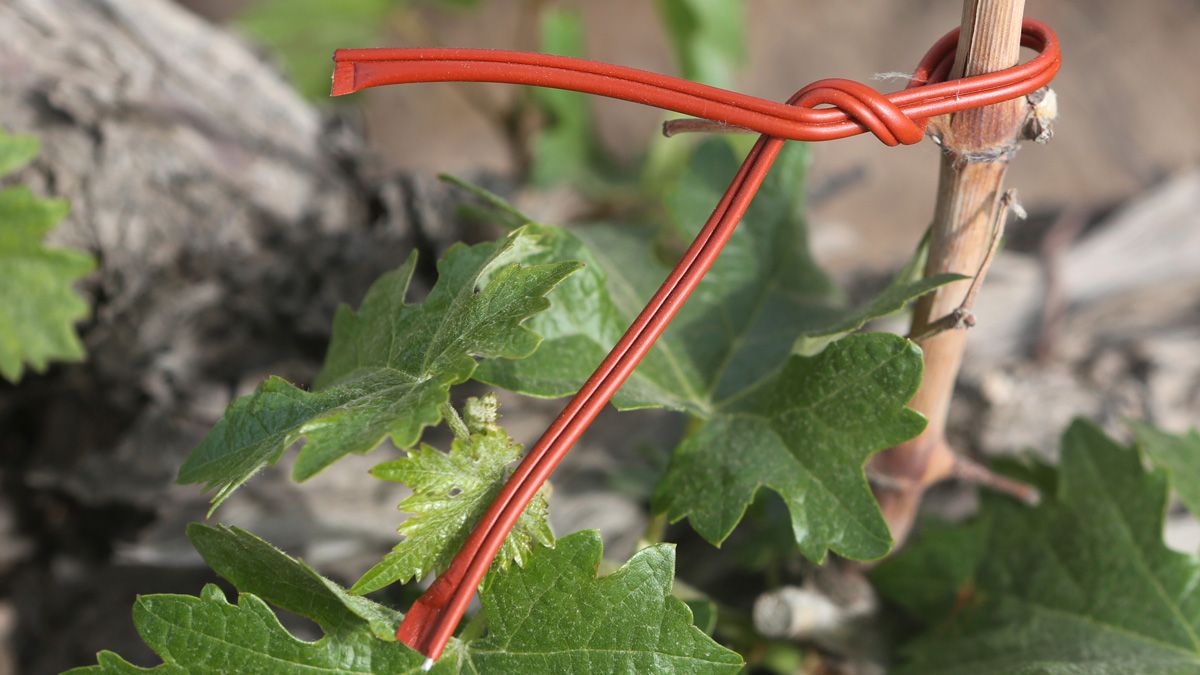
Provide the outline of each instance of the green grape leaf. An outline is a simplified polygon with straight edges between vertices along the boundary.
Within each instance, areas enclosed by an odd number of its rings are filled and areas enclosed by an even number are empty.
[[[619,409],[661,407],[685,411],[705,421],[677,450],[663,483],[681,490],[675,495],[663,486],[655,503],[677,519],[688,515],[701,535],[719,544],[739,521],[758,486],[767,485],[783,494],[792,511],[794,532],[804,554],[819,560],[828,548],[851,557],[874,558],[885,554],[891,540],[862,474],[862,463],[874,452],[917,433],[923,424],[903,406],[921,378],[920,354],[901,338],[874,335],[827,359],[806,362],[793,354],[798,335],[822,336],[826,344],[873,317],[891,311],[955,276],[913,283],[911,264],[883,297],[863,310],[848,310],[829,278],[817,267],[806,245],[802,195],[807,153],[803,145],[788,144],[716,263],[648,355],[613,399]],[[521,360],[483,363],[475,378],[518,392],[541,396],[564,396],[576,391],[634,318],[670,269],[658,256],[652,231],[591,225],[567,230],[533,223],[546,245],[537,261],[583,260],[587,268],[563,283],[552,296],[553,307],[529,323],[545,339],[531,357]],[[688,237],[700,228],[737,166],[728,143],[704,143],[667,200],[675,238]],[[781,429],[809,413],[780,409],[770,415],[748,413],[745,401],[764,401],[756,392],[767,391],[798,405],[805,400],[800,388],[830,392],[832,403],[818,405],[841,435],[790,432]],[[850,420],[865,409],[884,423],[873,437]],[[812,371],[815,378],[802,384],[785,382],[783,373]],[[813,488],[823,496],[808,497]]]
[[[408,457],[376,466],[371,473],[379,478],[404,484],[413,490],[413,494],[402,501],[398,508],[412,515],[400,525],[399,532],[404,538],[384,559],[367,571],[350,590],[354,593],[368,593],[393,583],[419,580],[431,571],[444,572],[511,473],[509,466],[522,456],[522,447],[495,423],[497,409],[494,396],[468,401],[464,413],[470,435],[455,438],[447,454],[425,444],[409,452]],[[554,546],[554,538],[547,519],[547,500],[540,493],[525,509],[499,551],[491,569],[505,570],[512,561],[522,566],[535,544]]]
[[[525,566],[487,577],[480,598],[488,633],[471,641],[452,639],[432,670],[435,674],[643,672],[688,673],[738,673],[742,659],[695,628],[689,607],[672,595],[674,548],[661,544],[641,551],[615,573],[596,579],[602,548],[599,533],[590,530],[563,538],[555,549],[537,548]],[[149,670],[133,666],[113,652],[100,652],[96,666],[74,669],[71,673],[215,672],[308,673],[418,673],[426,657],[395,641],[394,631],[402,616],[397,612],[351,594],[254,535],[235,528],[192,525],[189,537],[208,563],[240,589],[239,603],[231,605],[218,587],[208,584],[199,596],[155,595],[139,597],[134,606],[134,622],[141,637],[165,663]],[[315,642],[300,641],[283,628],[268,602],[316,621],[326,634]]]
[[[912,615],[928,623],[934,623],[952,613],[962,599],[971,597],[973,579],[978,565],[985,554],[991,523],[990,513],[984,512],[967,524],[949,524],[937,522],[922,523],[919,544],[909,546],[900,553],[884,560],[872,575],[872,581],[880,593]]]
[[[820,327],[838,315],[841,300],[831,281],[817,268],[808,251],[801,209],[807,151],[803,145],[789,144],[783,151],[737,230],[687,303],[613,401],[619,409],[662,407],[708,416],[727,400],[775,371],[787,360],[796,336],[807,329]],[[657,254],[656,233],[648,228],[584,225],[571,230],[534,224],[544,243],[543,252],[530,261],[583,260],[586,268],[555,290],[552,309],[531,321],[529,326],[545,339],[529,359],[483,364],[475,378],[524,394],[561,397],[576,392],[671,270]],[[703,144],[668,197],[673,235],[689,238],[701,227],[736,169],[737,160],[728,144],[718,141]]]
[[[1169,489],[1163,471],[1145,472],[1136,451],[1118,445],[1093,424],[1076,420],[1064,434],[1056,489],[1034,510],[998,496],[986,499],[980,517],[958,529],[944,527],[927,533],[872,574],[879,589],[892,599],[919,596],[918,614],[927,617],[943,609],[937,625],[905,648],[905,673],[970,675],[981,673],[1127,673],[1156,674],[1200,672],[1200,558],[1168,550],[1161,539]]]
[[[84,358],[84,350],[73,325],[88,315],[88,305],[71,287],[94,268],[94,261],[90,255],[76,250],[45,246],[44,237],[69,213],[66,200],[38,198],[24,186],[0,190],[0,376],[14,383],[20,380],[26,365],[36,372],[43,372],[51,360],[76,361]],[[11,136],[0,130],[0,178],[28,164],[40,152],[37,139],[27,136]]]
[[[1131,422],[1138,446],[1155,466],[1162,468],[1167,472],[1172,486],[1185,506],[1195,515],[1200,516],[1200,434],[1194,427],[1184,434],[1170,434],[1146,423]]]
[[[603,553],[599,532],[585,530],[560,539],[554,549],[536,548],[525,567],[487,578],[481,593],[481,603],[488,622],[488,635],[470,643],[463,658],[469,661],[470,671],[484,673],[738,673],[743,663],[739,655],[717,644],[695,625],[689,607],[671,594],[675,556],[672,545],[662,544],[643,549],[614,573],[597,579],[595,575]]]
[[[226,579],[242,592],[252,594],[274,605],[313,620],[329,635],[349,635],[366,628],[378,639],[392,640],[402,617],[399,612],[352,594],[318,573],[304,562],[291,557],[255,535],[239,528],[226,526],[212,527],[194,523],[188,526],[187,534],[191,543],[214,572]]]
[[[139,597],[133,606],[134,622],[141,637],[163,660],[163,664],[151,669],[143,669],[132,665],[113,652],[105,651],[98,654],[98,665],[67,671],[74,675],[97,673],[124,674],[150,672],[177,673],[268,673],[291,674],[328,673],[332,674],[419,673],[425,657],[401,643],[378,640],[365,629],[337,636],[328,635],[315,642],[303,642],[287,632],[269,606],[255,595],[243,592],[237,604],[230,604],[218,586],[208,584],[199,597],[161,594]],[[455,672],[450,663],[434,670],[437,674]]]
[[[587,95],[554,88],[534,87],[529,89],[530,96],[548,119],[547,125],[538,132],[533,141],[532,150],[532,179],[538,185],[549,185],[562,182],[576,183],[588,178],[595,155],[594,135]],[[582,20],[577,12],[559,8],[549,8],[542,12],[540,18],[540,52],[576,57],[584,57],[584,30]]]
[[[891,538],[866,479],[862,466],[873,453],[911,438],[924,429],[925,418],[904,406],[919,386],[922,367],[921,351],[912,343],[890,333],[849,336],[814,357],[794,356],[780,372],[703,422],[678,447],[654,498],[654,510],[666,513],[672,522],[687,518],[697,533],[716,545],[725,539],[741,519],[761,486],[777,491],[789,508],[793,534],[802,553],[815,561],[823,560],[827,548],[857,560],[881,557],[890,549]]]
[[[415,252],[402,267],[382,276],[369,290],[358,313],[343,305],[335,316],[331,346],[311,393],[272,376],[253,393],[234,401],[180,470],[180,483],[203,483],[218,490],[213,499],[213,510],[256,471],[278,461],[289,447],[305,438],[293,471],[296,480],[305,480],[348,453],[367,453],[388,437],[401,449],[415,444],[423,428],[438,423],[451,386],[471,378],[478,358],[522,358],[536,349],[540,336],[521,324],[549,306],[546,294],[580,265],[576,262],[525,264],[519,261],[537,254],[536,235],[519,228],[500,242],[452,247],[438,264],[438,281],[422,305],[405,304],[406,291],[416,264]]]
[[[238,605],[229,604],[221,589],[209,584],[198,597],[178,595],[153,595],[140,597],[134,605],[134,621],[140,636],[165,662],[151,672],[378,673],[419,673],[424,657],[395,640],[394,633],[402,618],[399,612],[352,594],[319,574],[302,561],[292,558],[252,533],[234,527],[212,527],[195,524],[188,527],[188,538],[212,569],[235,585],[241,593]],[[267,602],[315,621],[326,635],[315,643],[298,640],[282,627]],[[100,652],[97,666],[78,669],[72,673],[131,673],[148,671],[132,666],[112,652]],[[455,657],[462,644],[453,639],[447,653]],[[455,672],[449,660],[433,672]]]
[[[685,78],[724,88],[732,87],[736,69],[744,61],[746,53],[744,7],[742,3],[725,0],[658,0],[657,5],[660,17],[670,38],[682,73]]]

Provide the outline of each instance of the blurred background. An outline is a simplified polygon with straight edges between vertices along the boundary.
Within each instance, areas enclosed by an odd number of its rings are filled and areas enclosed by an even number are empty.
[[[552,51],[674,74],[780,101],[816,78],[847,77],[895,90],[929,45],[960,22],[961,4],[952,0],[837,3],[801,0],[346,0],[1,0],[0,5],[0,128],[41,138],[41,158],[8,181],[71,200],[72,212],[51,240],[91,252],[99,267],[81,286],[94,311],[80,329],[89,357],[0,387],[0,673],[48,673],[91,662],[101,647],[153,664],[134,632],[128,611],[136,593],[193,592],[212,577],[184,539],[184,524],[204,518],[206,495],[172,483],[177,467],[235,396],[249,392],[268,372],[307,383],[319,367],[337,302],[357,303],[369,282],[417,248],[424,254],[417,294],[433,282],[432,261],[453,241],[486,239],[498,231],[436,174],[459,175],[503,194],[540,222],[563,223],[647,214],[697,137],[661,138],[662,112],[626,103],[492,85],[442,84],[384,88],[333,101],[327,98],[331,51],[339,46],[458,46]],[[1200,419],[1200,79],[1200,5],[1192,0],[1029,2],[1025,14],[1051,24],[1062,41],[1066,64],[1053,84],[1060,109],[1049,144],[1025,143],[1007,175],[1030,218],[1013,225],[982,294],[951,425],[956,448],[985,458],[1030,451],[1053,459],[1060,429],[1076,414],[1110,424],[1135,416],[1179,432]],[[932,215],[939,153],[933,143],[894,149],[862,136],[814,146],[807,185],[811,244],[818,260],[857,298],[878,289],[908,257]],[[264,471],[218,514],[221,520],[246,527],[340,581],[351,580],[394,544],[402,486],[363,482],[363,473],[390,449],[350,459],[298,487],[279,468]],[[612,560],[627,558],[646,526],[647,490],[679,431],[675,417],[650,412],[604,416],[556,475],[552,513],[558,533],[598,526]],[[682,580],[702,585],[759,572],[766,563],[740,560],[741,569],[705,566],[704,546],[678,534]],[[560,404],[505,396],[504,424],[520,442],[533,441]],[[949,518],[971,511],[974,491],[951,483],[933,492],[926,509]],[[1167,539],[1182,550],[1200,548],[1200,526],[1173,511]],[[769,562],[786,570],[795,551],[784,551]],[[765,669],[791,672],[786,659]]]

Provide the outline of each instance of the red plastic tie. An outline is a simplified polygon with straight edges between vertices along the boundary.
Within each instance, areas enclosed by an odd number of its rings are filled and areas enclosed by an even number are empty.
[[[487,570],[521,513],[568,451],[622,385],[667,326],[715,260],[745,212],[786,140],[821,141],[870,132],[888,146],[920,142],[929,117],[980,107],[1024,96],[1048,84],[1061,66],[1058,39],[1047,25],[1029,18],[1023,22],[1022,45],[1040,52],[1032,61],[993,73],[945,81],[952,67],[958,38],[957,28],[943,37],[925,54],[904,90],[885,95],[862,83],[841,79],[820,80],[802,88],[784,104],[646,71],[554,55],[475,49],[343,49],[336,52],[332,95],[343,95],[374,86],[422,82],[468,81],[506,83],[558,88],[626,100],[702,118],[676,123],[676,129],[705,129],[713,125],[739,127],[763,134],[748,155],[715,210],[674,269],[617,344],[520,463],[445,572],[416,601],[397,630],[397,639],[428,656],[426,669],[441,655]]]

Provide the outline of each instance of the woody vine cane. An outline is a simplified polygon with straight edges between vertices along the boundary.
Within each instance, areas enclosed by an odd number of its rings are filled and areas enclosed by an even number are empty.
[[[998,103],[1026,95],[1048,84],[1060,67],[1060,49],[1052,29],[1036,20],[1024,20],[1020,44],[1040,52],[1032,61],[997,72],[947,81],[954,59],[959,30],[950,32],[933,45],[920,62],[904,90],[885,95],[859,82],[842,79],[819,80],[799,90],[784,104],[636,69],[553,55],[473,49],[349,49],[336,51],[333,95],[344,95],[370,87],[394,84],[455,81],[494,82],[558,88],[631,101],[696,117],[724,128],[731,126],[762,133],[701,231],[664,282],[613,349],[524,458],[447,569],[415,603],[397,630],[397,639],[428,656],[427,667],[440,656],[503,541],[522,512],[569,449],[628,378],[713,263],[749,205],[786,140],[822,141],[870,132],[888,146],[919,143],[930,117]],[[706,129],[707,122],[691,120],[674,126],[675,130]]]

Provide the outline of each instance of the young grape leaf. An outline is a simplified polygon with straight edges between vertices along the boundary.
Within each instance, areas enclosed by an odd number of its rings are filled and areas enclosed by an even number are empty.
[[[350,593],[318,573],[304,562],[289,556],[254,534],[239,528],[226,526],[212,527],[194,523],[187,528],[188,539],[209,566],[243,593],[252,594],[276,606],[311,619],[329,635],[349,635],[366,628],[378,639],[393,640],[396,629],[403,617],[399,612]]]
[[[403,301],[416,263],[415,252],[402,267],[382,276],[369,290],[358,313],[342,305],[334,320],[333,337],[325,364],[310,393],[277,378],[269,378],[252,394],[236,400],[180,469],[180,483],[203,483],[216,490],[213,510],[258,469],[278,461],[288,447],[305,438],[292,474],[302,481],[347,454],[368,452],[389,436],[399,448],[414,445],[424,427],[438,423],[451,386],[472,377],[477,358],[520,358],[535,350],[540,337],[521,324],[550,305],[545,295],[580,265],[576,262],[525,264],[519,261],[536,253],[536,236],[523,227],[500,242],[452,247],[438,264],[438,281],[423,304],[410,306]]]
[[[1200,671],[1200,558],[1171,551],[1161,541],[1168,490],[1163,472],[1145,472],[1135,451],[1118,445],[1092,424],[1076,420],[1065,433],[1056,491],[1034,510],[1002,498],[987,498],[980,518],[965,526],[967,534],[944,528],[931,532],[875,571],[874,578],[881,591],[896,599],[920,594],[924,616],[933,608],[949,609],[938,626],[908,646],[905,672],[925,675],[991,673],[1123,673],[1162,674]]]
[[[825,343],[883,313],[889,313],[955,276],[914,282],[909,268],[883,297],[862,310],[847,310],[829,279],[813,262],[804,235],[802,185],[807,155],[803,145],[788,144],[722,254],[654,348],[613,399],[617,408],[663,407],[686,411],[706,421],[679,449],[663,484],[674,486],[678,493],[662,487],[656,504],[678,519],[691,514],[694,527],[714,544],[723,540],[737,523],[758,486],[764,483],[783,493],[792,510],[795,535],[805,554],[819,561],[828,547],[849,557],[874,558],[886,553],[890,538],[862,475],[862,463],[871,453],[919,432],[922,423],[902,408],[919,381],[921,357],[913,347],[897,337],[873,336],[813,367],[791,355],[798,335],[822,336]],[[486,362],[475,378],[525,394],[562,397],[577,390],[669,271],[656,255],[652,234],[634,229],[585,226],[568,231],[544,225],[529,225],[544,237],[545,247],[537,261],[584,260],[587,268],[555,289],[552,308],[529,323],[545,339],[532,356],[522,361]],[[728,144],[716,142],[702,145],[668,201],[677,235],[689,236],[703,223],[737,165]],[[837,434],[783,433],[778,427],[810,414],[779,409],[774,422],[747,413],[744,400],[760,401],[757,391],[777,392],[785,400],[803,400],[786,389],[791,386],[830,393],[832,400],[817,407],[836,418]],[[865,409],[885,423],[874,437],[849,420]],[[812,370],[814,380],[785,385],[783,372]],[[807,491],[824,485],[821,498],[809,498]],[[809,422],[827,430],[825,419]],[[786,475],[771,473],[786,466]]]
[[[1200,515],[1200,433],[1194,428],[1183,434],[1170,434],[1146,423],[1132,422],[1131,425],[1139,447],[1149,458],[1154,465],[1163,469],[1167,472],[1172,486],[1185,506],[1195,515]]]
[[[463,656],[472,672],[489,673],[738,673],[743,663],[739,655],[717,644],[694,625],[689,607],[671,594],[675,553],[672,545],[659,544],[642,550],[613,574],[595,578],[603,549],[598,531],[582,531],[560,539],[554,549],[536,548],[524,569],[512,569],[507,573],[488,576],[480,596],[488,624],[488,635],[471,643]]]
[[[412,514],[399,528],[403,540],[350,588],[352,593],[365,594],[394,583],[422,579],[429,571],[444,572],[510,474],[509,466],[521,456],[522,450],[496,422],[497,409],[494,396],[469,401],[464,415],[469,436],[454,438],[449,454],[426,445],[409,452],[408,457],[376,466],[371,473],[379,478],[404,484],[413,490],[413,494],[402,501],[397,508]],[[547,519],[547,500],[540,493],[527,507],[506,539],[492,567],[504,571],[511,561],[522,566],[533,545],[554,546],[554,538]]]
[[[72,288],[73,283],[90,272],[95,265],[91,256],[76,250],[48,247],[42,242],[46,235],[69,211],[65,200],[37,198],[27,187],[0,189],[0,376],[14,383],[21,379],[26,364],[36,372],[43,372],[51,360],[81,360],[85,351],[74,330],[74,324],[88,314],[88,305]],[[0,130],[0,178],[28,164],[40,152],[37,139],[27,136],[11,136]]]

